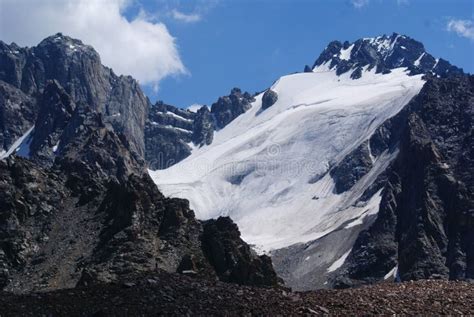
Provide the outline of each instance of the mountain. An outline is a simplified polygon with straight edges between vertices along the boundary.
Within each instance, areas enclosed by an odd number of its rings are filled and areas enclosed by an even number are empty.
[[[426,74],[430,73],[442,77],[463,73],[462,69],[457,68],[441,58],[437,59],[425,51],[423,44],[408,37],[395,33],[390,36],[385,35],[374,38],[365,38],[357,40],[354,43],[334,41],[328,45],[313,65],[313,69],[326,64],[331,69],[336,70],[336,74],[339,75],[350,71],[352,79],[360,78],[364,70],[370,70],[375,69],[375,73],[390,73],[392,69],[403,67],[407,69],[411,75],[420,74]]]
[[[191,155],[169,168],[150,172],[156,184],[167,195],[189,199],[191,207],[201,219],[229,216],[237,223],[244,239],[260,252],[270,254],[277,272],[289,286],[303,290],[318,288],[344,287],[386,280],[405,280],[427,278],[474,279],[474,247],[472,237],[473,228],[472,165],[473,78],[446,61],[432,57],[420,43],[406,36],[394,34],[347,43],[331,42],[311,67],[305,67],[305,72],[280,77],[269,89],[257,95],[246,111],[215,132],[212,143],[192,149]]]
[[[300,73],[283,76],[263,92],[253,95],[235,88],[208,107],[186,110],[161,102],[151,104],[132,77],[115,75],[112,70],[102,65],[96,50],[75,39],[57,33],[30,49],[0,42],[0,288],[19,293],[119,282],[163,270],[207,279],[248,285],[277,286],[280,282],[277,272],[287,285],[299,290],[354,286],[386,280],[441,279],[474,279],[473,209],[473,77],[443,60],[432,57],[419,42],[399,34],[358,40],[353,43],[331,42],[312,65]]]
[[[165,197],[154,184],[146,170],[145,127],[157,115],[135,80],[130,77],[117,76],[109,69],[101,65],[99,55],[90,47],[79,41],[57,33],[32,48],[20,48],[14,44],[0,43],[0,116],[2,148],[0,159],[0,289],[16,293],[28,293],[122,281],[136,274],[152,274],[158,271],[185,274],[207,279],[247,285],[276,286],[279,282],[269,257],[256,255],[240,237],[240,231],[230,218],[222,217],[216,220],[203,222],[196,219],[186,200]]]
[[[48,80],[56,80],[70,96],[73,102],[87,104],[92,109],[103,114],[104,121],[116,130],[129,136],[131,150],[135,151],[140,155],[144,155],[144,140],[143,131],[149,102],[134,79],[129,76],[116,76],[111,69],[104,67],[101,63],[99,55],[92,47],[84,44],[80,41],[58,33],[45,39],[37,47],[27,48],[21,48],[14,44],[8,45],[0,41],[0,79],[3,89],[8,94],[2,94],[1,106],[2,110],[0,135],[1,145],[4,151],[8,151],[16,139],[22,136],[35,125],[39,109],[39,104],[37,100],[47,84]],[[51,149],[58,145],[52,140],[39,140],[39,128],[30,130],[32,138],[36,139],[35,144],[43,143]],[[17,120],[8,120],[13,116],[17,116]],[[16,109],[19,103],[21,109]],[[16,123],[21,120],[21,124]]]

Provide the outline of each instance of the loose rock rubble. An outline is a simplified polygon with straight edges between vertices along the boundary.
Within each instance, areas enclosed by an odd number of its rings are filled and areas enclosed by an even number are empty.
[[[94,316],[193,315],[231,316],[240,315],[250,316],[333,315],[416,314],[474,314],[474,288],[472,283],[435,280],[401,283],[384,283],[358,288],[339,290],[324,290],[299,293],[280,288],[261,288],[238,285],[161,272],[146,276],[138,276],[133,279],[111,284],[95,285],[86,288],[66,289],[45,293],[36,293],[28,295],[16,295],[9,293],[0,293],[0,316]]]

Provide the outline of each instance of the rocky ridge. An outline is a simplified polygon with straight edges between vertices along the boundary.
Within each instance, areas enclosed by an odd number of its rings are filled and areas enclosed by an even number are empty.
[[[160,101],[150,108],[148,119],[145,128],[145,157],[150,169],[165,169],[179,162],[191,154],[192,146],[202,146],[212,144],[214,131],[224,127],[238,116],[246,111],[252,106],[249,104],[255,100],[248,92],[243,92],[238,88],[233,88],[228,96],[220,97],[210,108],[203,106],[195,112],[178,108],[174,106],[165,104]]]
[[[39,99],[40,108],[36,125],[41,128],[33,132],[30,160],[12,154],[0,162],[0,269],[0,286],[6,290],[18,293],[65,288],[119,280],[131,274],[153,272],[158,269],[216,279],[229,269],[235,278],[230,281],[253,285],[277,285],[278,281],[268,258],[251,253],[230,220],[226,220],[232,233],[227,239],[235,239],[240,248],[222,248],[219,254],[203,251],[220,236],[208,230],[194,216],[186,200],[166,198],[162,195],[146,172],[144,159],[131,146],[129,137],[111,127],[102,114],[82,101],[76,102],[57,81],[48,81]],[[224,256],[230,260],[217,269],[215,256]],[[240,271],[233,269],[236,264]]]
[[[342,43],[338,41],[334,41],[329,44],[314,63],[312,69],[325,65],[330,69],[335,69],[338,75],[351,71],[351,78],[356,79],[360,78],[363,70],[370,70],[375,69],[375,73],[389,73],[393,68],[406,67],[412,75],[419,74],[431,74],[442,77],[459,74],[463,73],[462,69],[452,65],[444,59],[436,59],[425,50],[423,44],[407,36],[394,33],[391,35],[385,35],[374,38],[366,38],[360,39],[352,43],[346,41]],[[312,71],[308,66],[304,71]]]

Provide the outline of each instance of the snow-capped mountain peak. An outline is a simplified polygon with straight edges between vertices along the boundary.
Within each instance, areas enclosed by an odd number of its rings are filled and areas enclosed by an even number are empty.
[[[407,36],[394,33],[390,36],[384,35],[372,38],[362,38],[352,43],[335,41],[331,42],[325,49],[313,65],[313,71],[325,67],[335,70],[338,75],[351,71],[351,79],[360,79],[362,70],[371,70],[375,67],[376,73],[388,73],[395,68],[404,67],[409,69],[411,75],[423,73],[430,73],[442,77],[455,73],[462,73],[462,70],[452,65],[448,62],[442,59],[436,59],[426,51],[423,44]]]

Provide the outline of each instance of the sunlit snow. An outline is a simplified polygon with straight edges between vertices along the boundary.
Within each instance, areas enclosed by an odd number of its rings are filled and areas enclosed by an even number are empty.
[[[350,250],[345,253],[330,266],[327,270],[328,273],[331,272],[335,271],[341,267],[344,263],[349,254],[350,254],[351,250]]]
[[[261,111],[261,94],[257,96],[250,109],[215,134],[212,144],[194,149],[191,156],[166,170],[150,171],[151,176],[164,194],[188,199],[198,218],[205,219],[228,215],[238,224],[243,238],[262,252],[316,239],[334,230],[344,224],[349,228],[360,224],[368,215],[377,213],[381,197],[379,192],[366,202],[358,201],[364,191],[395,157],[396,153],[384,153],[375,158],[372,170],[366,175],[349,191],[339,195],[333,193],[334,183],[328,172],[329,168],[340,161],[354,149],[370,137],[377,127],[394,115],[418,93],[424,83],[422,75],[408,76],[406,70],[401,68],[393,70],[390,74],[375,74],[375,70],[365,71],[360,79],[351,80],[348,73],[338,76],[325,65],[321,65],[311,73],[300,73],[282,77],[270,88],[278,93],[278,101],[268,109]],[[393,44],[380,41],[380,46],[389,46]]]

